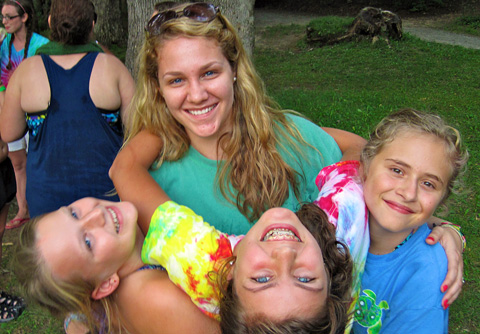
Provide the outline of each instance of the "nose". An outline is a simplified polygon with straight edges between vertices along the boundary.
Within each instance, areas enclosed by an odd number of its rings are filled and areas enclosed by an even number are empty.
[[[203,83],[199,80],[193,80],[189,82],[188,101],[189,102],[197,104],[202,102],[208,99],[208,93]]]
[[[401,185],[398,190],[398,193],[407,201],[411,201],[416,199],[417,195],[418,188],[417,185],[417,181],[413,179],[406,179]]]
[[[82,225],[87,228],[102,227],[105,225],[105,216],[103,210],[99,207],[98,206],[94,208],[83,217],[82,221]]]
[[[293,265],[296,259],[297,255],[297,250],[293,248],[286,245],[285,246],[277,247],[272,250],[272,257],[276,260],[278,265],[289,271]]]

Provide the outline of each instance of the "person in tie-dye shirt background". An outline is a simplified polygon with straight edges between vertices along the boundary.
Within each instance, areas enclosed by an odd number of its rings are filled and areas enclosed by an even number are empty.
[[[28,0],[20,0],[12,1],[8,0],[3,3],[2,10],[2,22],[5,27],[7,34],[0,48],[0,67],[1,73],[0,102],[0,106],[3,106],[5,90],[13,73],[18,66],[25,58],[33,56],[39,47],[49,42],[49,40],[33,31],[34,25],[34,14],[32,2]],[[17,186],[17,195],[18,211],[13,219],[7,223],[6,229],[18,227],[27,221],[29,216],[28,207],[25,195],[26,189],[26,139],[22,138],[8,144],[10,158],[14,167]]]

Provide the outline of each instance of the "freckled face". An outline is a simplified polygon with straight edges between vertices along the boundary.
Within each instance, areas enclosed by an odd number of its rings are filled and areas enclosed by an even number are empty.
[[[265,212],[259,220],[249,231],[242,241],[235,248],[236,260],[233,269],[234,288],[246,313],[251,316],[261,314],[272,320],[284,319],[291,316],[308,319],[316,315],[325,304],[328,291],[328,279],[323,260],[322,252],[317,242],[292,211],[284,208],[274,208]]]
[[[367,170],[364,186],[364,197],[370,213],[370,225],[372,229],[384,233],[395,233],[408,231],[425,223],[441,202],[446,192],[447,185],[451,177],[452,172],[445,149],[445,144],[435,136],[422,134],[415,132],[407,132],[398,135],[393,141],[384,147],[382,151],[372,160]]]
[[[168,108],[174,118],[184,126],[193,146],[199,145],[206,140],[217,140],[219,136],[231,129],[231,116],[234,97],[233,85],[234,81],[234,74],[228,61],[223,54],[221,49],[215,40],[201,37],[179,37],[172,40],[166,41],[158,50],[158,76],[160,91],[166,102]]]
[[[69,280],[74,277],[80,277],[86,281],[97,283],[117,272],[129,258],[138,255],[138,245],[136,245],[137,223],[137,210],[130,202],[112,202],[89,198],[84,198],[47,215],[37,225],[37,247],[55,276],[63,280]]]

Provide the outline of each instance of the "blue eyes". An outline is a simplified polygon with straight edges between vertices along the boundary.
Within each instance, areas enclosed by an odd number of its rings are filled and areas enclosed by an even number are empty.
[[[87,236],[85,236],[84,241],[85,244],[88,249],[91,250],[92,248],[92,246],[90,238]],[[75,219],[79,219],[78,214],[72,209],[70,209],[70,215]]]
[[[88,249],[89,249],[93,248],[91,246],[91,242],[89,238],[87,237],[85,237],[85,243]]]
[[[297,278],[299,282],[304,283],[308,283],[312,281],[313,279],[311,278],[303,277],[299,277]]]
[[[258,283],[268,283],[266,282],[270,281],[270,279],[272,278],[268,277],[264,276],[266,277],[260,277],[254,278],[252,279]]]
[[[271,277],[265,276],[261,276],[263,277],[259,277],[251,278],[256,282],[261,284],[268,283],[271,279]],[[301,283],[308,283],[314,280],[313,278],[305,277],[297,277],[297,280]]]

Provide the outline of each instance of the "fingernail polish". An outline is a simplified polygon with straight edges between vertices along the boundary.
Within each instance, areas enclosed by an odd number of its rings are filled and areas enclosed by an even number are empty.
[[[429,236],[429,237],[426,238],[429,239],[432,241],[435,241],[434,238]]]
[[[446,309],[451,305],[448,304],[448,300],[445,300],[444,303],[444,307],[443,305],[444,309]]]
[[[448,285],[443,285],[442,290],[442,292],[444,292],[448,289]]]

